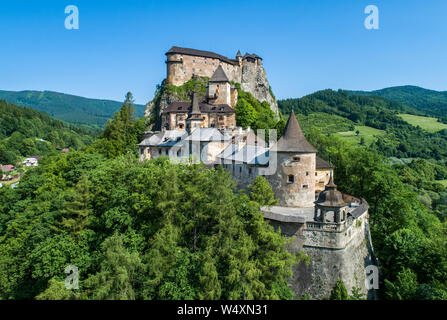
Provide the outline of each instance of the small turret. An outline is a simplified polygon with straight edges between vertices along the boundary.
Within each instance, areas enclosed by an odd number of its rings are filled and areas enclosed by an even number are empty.
[[[194,90],[192,98],[192,109],[187,119],[186,120],[186,130],[190,133],[194,130],[192,129],[200,128],[203,122],[202,114],[200,110],[199,103],[199,97],[196,91]]]
[[[242,60],[242,55],[239,49],[236,55],[236,59],[239,63],[241,66]]]

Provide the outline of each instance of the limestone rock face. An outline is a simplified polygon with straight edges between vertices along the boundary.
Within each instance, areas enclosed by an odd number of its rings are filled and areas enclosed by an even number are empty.
[[[242,66],[241,89],[244,91],[249,92],[258,100],[262,102],[267,101],[270,105],[271,110],[279,117],[278,105],[276,101],[273,97],[270,92],[270,87],[265,70],[263,67],[254,63],[247,62]]]

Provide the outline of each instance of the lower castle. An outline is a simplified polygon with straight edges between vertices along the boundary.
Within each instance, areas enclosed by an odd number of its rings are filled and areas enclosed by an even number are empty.
[[[306,139],[295,115],[292,111],[280,140],[276,141],[276,133],[271,135],[268,143],[249,128],[245,129],[237,127],[233,107],[237,100],[230,82],[223,67],[219,65],[214,69],[208,84],[206,98],[200,97],[194,93],[191,102],[172,102],[162,113],[162,131],[145,131],[145,137],[139,144],[140,161],[165,156],[176,162],[199,161],[210,167],[221,166],[227,170],[237,182],[239,188],[245,188],[259,175],[264,176],[270,184],[279,205],[261,208],[265,218],[276,228],[280,228],[282,234],[292,239],[287,248],[292,252],[304,251],[310,258],[310,263],[295,266],[289,284],[296,298],[306,295],[314,299],[326,298],[338,279],[342,279],[350,294],[355,287],[369,299],[375,299],[378,293],[371,287],[367,273],[368,267],[377,265],[369,230],[369,204],[364,200],[338,191],[332,175],[333,165],[316,156],[317,151]],[[171,49],[168,71],[173,62],[177,50]],[[173,77],[170,81],[185,81]]]

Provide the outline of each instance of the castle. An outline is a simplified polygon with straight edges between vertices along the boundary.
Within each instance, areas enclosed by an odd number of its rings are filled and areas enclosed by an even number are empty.
[[[234,107],[237,101],[237,91],[232,83],[239,83],[243,91],[249,92],[258,100],[262,102],[268,102],[273,112],[279,117],[279,113],[277,103],[271,92],[271,90],[263,64],[263,59],[256,54],[245,53],[243,56],[239,50],[234,59],[228,58],[213,52],[173,46],[166,54],[167,77],[166,78],[167,83],[177,86],[182,85],[193,77],[205,77],[210,79],[209,86],[207,91],[208,99],[213,100],[214,93],[218,93],[213,102],[215,104],[226,104]]]
[[[212,70],[207,90],[207,101],[201,102],[194,93],[191,103],[180,104],[173,102],[163,114],[163,126],[161,131],[145,133],[144,140],[139,144],[140,160],[167,156],[173,161],[191,162],[193,158],[210,167],[223,166],[237,182],[239,188],[245,188],[258,176],[262,174],[270,184],[279,203],[275,206],[261,208],[265,219],[280,230],[284,235],[292,239],[289,250],[295,252],[302,250],[311,258],[310,265],[301,264],[295,267],[293,276],[289,284],[297,296],[307,294],[315,298],[326,297],[337,280],[341,278],[349,290],[355,287],[373,299],[376,293],[366,285],[366,266],[376,264],[373,248],[369,233],[368,203],[364,200],[338,191],[332,173],[333,166],[316,155],[317,151],[307,140],[294,113],[290,115],[282,135],[277,142],[275,136],[267,142],[248,128],[240,128],[236,127],[231,104],[231,87],[227,73],[234,77],[238,76],[238,66],[245,60],[238,54],[238,60],[227,60],[221,56],[206,57],[199,63],[209,66],[209,60],[219,64],[214,68],[199,68],[200,72],[209,72],[203,70]],[[180,83],[197,71],[197,65],[193,55],[183,55],[183,69],[179,69],[179,50],[175,47],[168,52],[168,78],[174,83]],[[219,121],[219,113],[208,112],[214,107],[222,108],[220,115],[225,115],[224,121]],[[226,85],[228,90],[220,90],[213,84]],[[259,64],[260,58],[251,57]],[[179,76],[178,70],[182,70],[184,76]]]

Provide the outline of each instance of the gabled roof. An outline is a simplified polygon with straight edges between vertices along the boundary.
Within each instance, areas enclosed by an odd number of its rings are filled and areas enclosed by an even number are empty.
[[[139,146],[151,146],[168,147],[176,145],[182,141],[182,140],[188,133],[184,130],[167,130],[165,131],[156,133],[144,139],[143,141],[139,143]]]
[[[321,158],[317,156],[316,159],[316,169],[329,169],[334,168],[334,166]]]
[[[243,163],[257,165],[264,165],[268,163],[268,149],[262,146],[246,145],[239,150],[235,144],[231,144],[221,153],[216,157],[223,160],[221,161],[234,161],[239,163]]]
[[[249,58],[256,59],[261,59],[262,61],[262,58],[256,54],[253,54],[245,53],[243,57],[243,59]]]
[[[220,142],[229,141],[230,139],[231,138],[226,135],[221,133],[218,129],[214,128],[197,128],[187,137],[183,140],[188,141],[204,141],[202,142],[211,141]]]
[[[209,82],[230,82],[221,65],[220,64],[210,79]]]
[[[272,147],[272,151],[279,152],[288,152],[311,153],[316,153],[317,151],[306,139],[304,135],[296,117],[293,111],[292,111],[285,128],[282,136],[278,142]]]
[[[184,54],[194,56],[204,57],[218,59],[222,61],[227,63],[236,65],[240,63],[236,60],[230,59],[224,56],[208,51],[204,51],[190,48],[186,48],[174,46],[167,52],[166,51],[166,55],[175,54]]]

